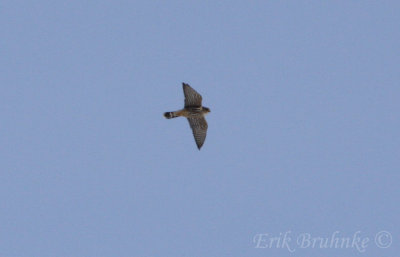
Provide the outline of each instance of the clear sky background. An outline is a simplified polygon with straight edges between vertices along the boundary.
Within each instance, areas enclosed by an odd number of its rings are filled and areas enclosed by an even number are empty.
[[[393,257],[399,254],[400,108],[400,1],[17,1],[5,1],[0,6],[1,37],[0,44],[0,257],[49,256],[134,256],[143,257],[166,256],[370,256]],[[161,114],[183,107],[182,82],[187,82],[203,96],[203,104],[211,109],[207,139],[201,151],[197,149],[187,121],[183,118],[167,120]],[[361,238],[370,238],[362,254],[356,248],[340,249],[302,248],[295,243],[303,232],[313,237],[331,237],[337,231],[337,237],[353,237],[359,230]],[[295,252],[276,246],[257,248],[256,240],[259,233],[266,234],[264,240],[288,233]],[[379,231],[388,231],[392,236],[392,245],[385,249],[378,247],[374,239]],[[387,236],[379,242],[389,242]]]

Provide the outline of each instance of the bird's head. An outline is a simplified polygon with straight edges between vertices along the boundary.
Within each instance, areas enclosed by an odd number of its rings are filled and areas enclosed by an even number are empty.
[[[211,112],[209,108],[205,107],[203,107],[203,110],[206,115],[208,113]]]

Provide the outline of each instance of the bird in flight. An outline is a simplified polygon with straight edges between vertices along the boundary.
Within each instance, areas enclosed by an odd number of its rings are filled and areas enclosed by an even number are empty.
[[[184,108],[180,110],[171,112],[165,112],[164,117],[168,119],[179,117],[181,116],[186,117],[192,130],[195,141],[197,146],[199,150],[203,146],[206,136],[208,125],[205,119],[205,115],[209,113],[210,109],[202,106],[202,96],[197,92],[188,84],[182,82],[183,86],[183,90],[185,98],[184,103]]]

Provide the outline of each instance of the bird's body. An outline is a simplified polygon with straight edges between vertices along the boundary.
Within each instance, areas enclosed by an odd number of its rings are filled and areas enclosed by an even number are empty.
[[[171,112],[167,112],[163,115],[168,119],[178,117],[195,118],[200,118],[207,114],[207,111],[203,109],[203,107],[199,108],[185,108],[177,111]]]
[[[183,89],[185,97],[185,105],[183,109],[177,111],[171,112],[165,112],[164,117],[168,119],[179,117],[186,117],[193,132],[194,137],[199,151],[204,143],[206,136],[208,125],[205,119],[205,115],[210,112],[210,109],[202,106],[202,96],[198,93],[186,83],[183,83]]]

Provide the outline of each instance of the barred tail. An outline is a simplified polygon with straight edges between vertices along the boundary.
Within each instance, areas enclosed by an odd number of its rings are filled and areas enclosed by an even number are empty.
[[[179,117],[176,113],[177,112],[165,112],[164,115],[165,118],[169,119]]]

